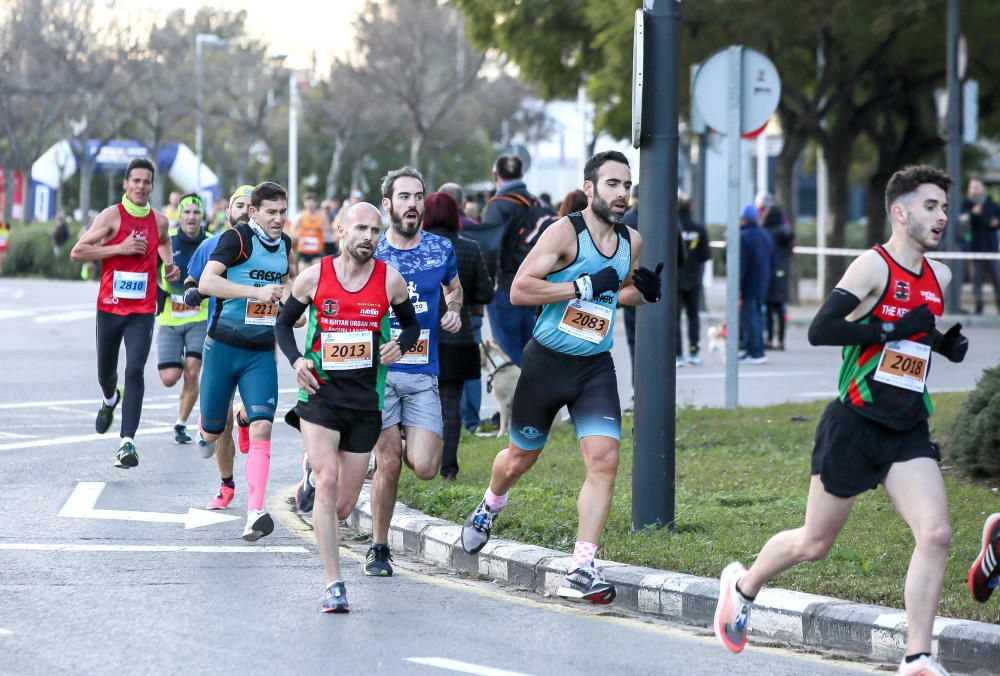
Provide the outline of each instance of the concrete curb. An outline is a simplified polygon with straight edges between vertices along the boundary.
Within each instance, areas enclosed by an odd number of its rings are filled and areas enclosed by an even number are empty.
[[[897,663],[904,657],[906,614],[898,609],[853,603],[833,598],[768,587],[759,594],[752,616],[750,635],[799,647],[848,653],[881,662]],[[439,566],[486,577],[540,593],[554,594],[569,568],[571,558],[562,552],[499,538],[492,539],[478,555],[472,556],[462,550],[460,525],[426,515],[397,502],[389,533],[390,548]],[[700,627],[712,627],[718,591],[718,580],[600,560],[596,564],[618,590],[614,606]],[[938,617],[934,626],[934,651],[946,669],[964,673],[996,674],[1000,669],[1000,625]],[[369,488],[366,484],[357,505],[346,522],[360,532],[372,532]]]

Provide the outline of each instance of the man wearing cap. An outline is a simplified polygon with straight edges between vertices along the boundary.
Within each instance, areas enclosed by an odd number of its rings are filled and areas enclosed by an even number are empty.
[[[773,243],[770,234],[759,226],[756,206],[750,204],[743,209],[740,220],[740,262],[741,330],[744,340],[745,350],[739,357],[739,362],[754,365],[766,363],[763,346],[763,309],[769,285],[773,263]]]
[[[189,306],[184,301],[182,280],[186,278],[188,263],[199,246],[208,236],[203,226],[204,209],[201,198],[195,194],[186,194],[178,202],[179,226],[169,231],[175,265],[181,270],[177,281],[167,281],[165,266],[160,267],[157,322],[159,326],[157,341],[158,368],[161,381],[166,387],[173,387],[183,377],[183,384],[179,399],[179,412],[174,428],[174,440],[176,444],[190,444],[192,439],[187,432],[187,420],[198,397],[202,352],[207,329],[208,307],[207,299]]]
[[[235,483],[233,479],[233,472],[236,448],[232,436],[234,415],[239,422],[239,443],[241,452],[247,453],[249,449],[249,424],[242,411],[242,406],[238,406],[235,412],[230,408],[224,431],[217,444],[215,456],[221,479],[221,484],[216,494],[207,505],[207,509],[222,509],[227,508],[235,495]],[[202,297],[196,288],[206,265],[219,242],[221,231],[201,243],[189,262],[185,284],[185,302],[190,305],[201,302]],[[230,197],[229,205],[225,211],[225,224],[227,229],[241,223],[247,223],[249,217],[250,197],[253,189],[252,185],[240,185]],[[208,315],[214,312],[215,298],[208,297]]]

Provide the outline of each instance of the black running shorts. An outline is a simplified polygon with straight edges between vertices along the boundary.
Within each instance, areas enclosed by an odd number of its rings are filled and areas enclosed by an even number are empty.
[[[607,352],[589,356],[573,356],[545,348],[532,338],[525,347],[522,359],[522,368],[513,399],[510,427],[510,440],[515,446],[528,451],[542,450],[554,418],[562,406],[567,406],[575,426],[578,439],[588,436],[605,436],[621,441],[621,412],[615,368],[611,355]]]
[[[847,498],[875,488],[884,480],[892,464],[925,457],[940,461],[940,449],[930,440],[929,429],[926,420],[907,431],[892,430],[849,410],[840,400],[833,400],[825,410],[817,427],[811,465],[811,475],[819,475],[826,491],[836,496]]]
[[[299,430],[299,419],[304,420],[323,427],[340,432],[339,450],[352,453],[367,453],[372,451],[382,431],[382,411],[343,408],[336,405],[326,393],[332,388],[320,387],[317,393],[309,396],[308,402],[299,401],[296,406],[285,415],[285,422]]]

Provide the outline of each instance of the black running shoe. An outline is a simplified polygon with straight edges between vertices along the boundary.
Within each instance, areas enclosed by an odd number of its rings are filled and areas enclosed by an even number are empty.
[[[175,444],[181,445],[190,444],[192,443],[192,438],[188,435],[187,430],[185,425],[174,425],[175,439]]]
[[[308,513],[312,512],[315,498],[315,485],[313,479],[311,467],[307,461],[303,469],[303,476],[295,492],[295,501],[297,510],[302,513]]]
[[[610,604],[616,596],[616,590],[613,584],[607,582],[593,566],[581,566],[572,571],[564,578],[564,582],[557,590],[557,596],[573,600],[585,600],[601,605]]]
[[[392,561],[392,556],[388,545],[373,544],[368,551],[364,571],[366,576],[371,576],[388,577],[393,575],[393,569],[389,562]]]
[[[463,526],[461,537],[463,548],[468,554],[477,554],[488,543],[493,522],[498,515],[499,511],[494,512],[487,507],[484,499],[472,514],[468,516]]]
[[[139,463],[139,458],[133,442],[126,442],[121,445],[116,456],[115,467],[128,469],[136,467]]]
[[[345,613],[349,612],[350,607],[346,592],[345,584],[341,581],[337,581],[329,585],[326,589],[325,596],[321,606],[322,613]]]
[[[100,434],[106,433],[113,423],[114,417],[114,411],[121,401],[123,396],[123,390],[120,386],[116,391],[117,398],[114,404],[110,406],[102,402],[101,407],[97,415],[95,426],[96,432]]]

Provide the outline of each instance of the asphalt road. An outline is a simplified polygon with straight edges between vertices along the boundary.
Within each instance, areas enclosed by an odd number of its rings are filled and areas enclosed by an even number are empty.
[[[0,556],[0,674],[222,673],[551,674],[838,674],[870,672],[870,667],[753,644],[742,656],[731,656],[703,631],[618,614],[614,609],[573,606],[398,559],[395,578],[365,579],[360,568],[365,545],[358,541],[345,550],[344,573],[353,610],[348,616],[329,616],[317,612],[323,585],[322,569],[311,538],[280,522],[271,536],[252,544],[241,541],[246,492],[241,468],[237,468],[237,496],[230,520],[184,528],[189,509],[203,507],[218,485],[215,461],[203,460],[191,446],[174,446],[171,429],[177,398],[160,385],[155,369],[155,348],[146,369],[146,403],[137,443],[141,465],[130,471],[112,467],[118,437],[92,433],[97,403],[93,308],[96,284],[5,279],[0,282]],[[301,446],[296,433],[279,422],[275,427],[269,500],[273,508],[297,478]],[[281,363],[281,410],[292,401],[292,373]]]

